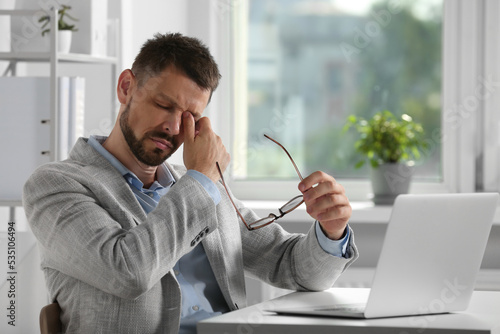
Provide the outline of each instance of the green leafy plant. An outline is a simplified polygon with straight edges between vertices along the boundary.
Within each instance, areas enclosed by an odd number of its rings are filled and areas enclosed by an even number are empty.
[[[377,113],[369,120],[351,115],[348,118],[344,127],[344,131],[354,128],[358,133],[360,137],[355,143],[355,149],[366,157],[354,166],[360,169],[368,159],[373,169],[384,163],[399,163],[419,159],[422,151],[428,147],[424,137],[424,131],[422,125],[413,121],[409,115],[405,114],[398,118],[389,111],[385,110]]]
[[[59,9],[58,29],[60,30],[64,30],[77,31],[74,24],[69,24],[65,21],[65,17],[69,18],[69,19],[74,21],[78,21],[77,19],[71,16],[66,12],[71,9],[71,7],[66,5],[62,5],[61,9]],[[45,15],[40,18],[38,22],[40,23],[44,22],[42,26],[41,25],[42,32],[42,36],[43,36],[50,31],[50,29],[45,27],[50,23],[50,15]]]

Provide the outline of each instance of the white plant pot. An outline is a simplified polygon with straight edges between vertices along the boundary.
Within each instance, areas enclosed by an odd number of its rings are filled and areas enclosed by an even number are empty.
[[[59,31],[58,32],[58,52],[61,53],[68,53],[70,52],[72,36],[72,31],[70,30],[61,30]]]

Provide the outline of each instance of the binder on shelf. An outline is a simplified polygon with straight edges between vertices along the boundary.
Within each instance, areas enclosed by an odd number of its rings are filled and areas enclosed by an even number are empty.
[[[58,96],[59,100],[58,107],[58,119],[59,123],[58,132],[58,149],[62,160],[66,159],[69,151],[70,140],[69,139],[70,107],[70,77],[60,77],[58,83],[59,91]]]
[[[107,56],[107,51],[108,45],[107,41],[108,25],[108,0],[90,0],[86,1],[71,1],[71,13],[79,19],[78,26],[78,31],[76,32],[72,41],[71,52],[76,53],[88,54],[94,56]]]
[[[79,137],[83,137],[85,131],[84,127],[85,105],[85,78],[81,77],[72,77],[71,80],[70,102],[69,123],[70,124],[68,137],[69,141],[69,150],[71,150],[74,145]]]
[[[0,201],[18,201],[22,199],[22,187],[33,171],[39,166],[50,161],[50,155],[41,153],[50,151],[50,120],[51,116],[50,107],[50,82],[48,77],[0,77],[0,152],[2,156],[2,164],[0,164],[0,174],[6,176],[3,180],[0,190]],[[59,139],[58,144],[62,158],[66,158],[77,138],[82,135],[84,126],[83,122],[84,106],[84,78],[71,78],[61,77],[59,81],[59,93],[58,112],[59,126],[57,130]]]
[[[83,136],[84,132],[85,80],[83,77],[61,77],[59,80],[59,104],[58,111],[59,127],[58,131],[59,141],[59,145],[58,147],[60,154],[61,161],[67,158],[70,151],[78,138]]]

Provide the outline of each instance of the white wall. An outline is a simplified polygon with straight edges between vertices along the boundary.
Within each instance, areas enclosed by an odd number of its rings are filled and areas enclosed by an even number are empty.
[[[124,64],[127,68],[131,66],[135,56],[144,42],[148,39],[152,38],[155,33],[178,32],[185,34],[187,33],[187,1],[181,0],[145,0],[139,1],[123,0],[124,7],[128,7],[129,12],[123,14],[129,17],[123,17],[124,21],[130,20],[130,28],[124,27],[123,36],[124,40],[129,40],[129,45],[124,50],[123,58]]]

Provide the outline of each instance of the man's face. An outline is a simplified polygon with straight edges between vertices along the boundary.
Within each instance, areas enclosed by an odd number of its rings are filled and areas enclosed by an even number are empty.
[[[210,98],[210,91],[201,88],[187,76],[173,67],[168,67],[159,76],[150,78],[139,88],[134,88],[130,99],[120,117],[120,126],[126,141],[135,157],[141,162],[150,166],[158,166],[174,153],[184,141],[182,122],[182,113],[186,111],[190,112],[196,121],[200,118]]]

